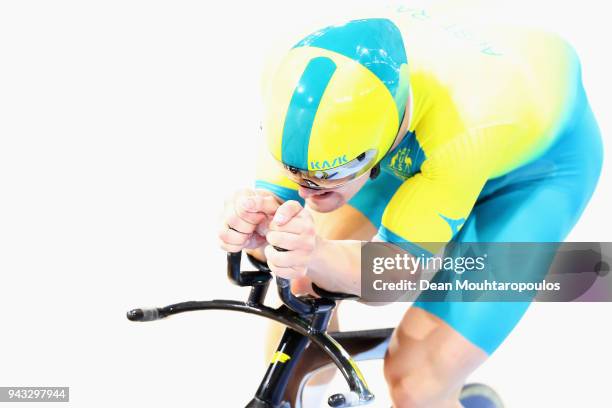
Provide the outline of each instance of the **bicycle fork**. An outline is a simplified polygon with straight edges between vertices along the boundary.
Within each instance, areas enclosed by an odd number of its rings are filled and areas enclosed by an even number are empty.
[[[308,338],[288,328],[285,331],[277,348],[272,357],[265,375],[258,389],[254,398],[247,404],[246,408],[283,408],[289,405],[285,405],[282,400],[292,372],[309,342]]]

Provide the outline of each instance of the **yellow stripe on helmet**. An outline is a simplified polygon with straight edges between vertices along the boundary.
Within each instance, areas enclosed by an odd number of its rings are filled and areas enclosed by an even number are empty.
[[[311,60],[318,57],[327,57],[336,64],[336,69],[327,86],[317,110],[311,132],[308,147],[308,170],[317,170],[335,167],[353,159],[362,153],[373,148],[377,149],[376,162],[380,161],[392,144],[397,134],[400,119],[393,96],[376,75],[359,63],[339,53],[316,47],[300,47],[291,50],[286,56],[276,73],[266,96],[266,109],[264,127],[270,151],[277,160],[282,161],[281,150],[285,117],[293,94],[302,74]]]

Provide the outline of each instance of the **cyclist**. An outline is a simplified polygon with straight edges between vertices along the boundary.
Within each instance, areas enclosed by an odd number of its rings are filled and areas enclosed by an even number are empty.
[[[404,10],[393,17],[364,19],[324,28],[300,40],[284,57],[267,86],[264,129],[270,154],[261,158],[255,190],[240,191],[226,203],[225,225],[219,234],[225,251],[249,249],[265,258],[276,275],[295,280],[297,290],[305,290],[311,281],[328,291],[360,294],[360,240],[399,243],[414,254],[435,253],[440,249],[420,243],[475,242],[562,242],[583,211],[596,186],[602,164],[602,147],[599,131],[582,86],[580,63],[573,49],[556,35],[519,27],[479,27],[477,33],[435,18],[423,10]],[[460,407],[459,394],[466,377],[498,348],[527,310],[528,302],[417,302],[405,314],[394,334],[385,361],[384,372],[395,407]]]

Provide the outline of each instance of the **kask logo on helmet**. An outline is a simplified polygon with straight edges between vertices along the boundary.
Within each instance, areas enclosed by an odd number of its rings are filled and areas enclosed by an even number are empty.
[[[310,164],[311,169],[316,170],[324,170],[336,167],[349,162],[345,154],[337,157],[330,161],[326,160],[322,161],[323,162],[317,161],[311,161]]]

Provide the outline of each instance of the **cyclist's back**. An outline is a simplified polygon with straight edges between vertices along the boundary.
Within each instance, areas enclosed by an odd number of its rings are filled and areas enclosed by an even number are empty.
[[[414,99],[414,111],[410,129],[417,133],[422,144],[433,150],[455,138],[471,133],[473,138],[483,138],[490,158],[491,176],[504,174],[538,155],[552,143],[569,115],[580,83],[580,68],[578,60],[571,47],[558,36],[525,28],[506,26],[464,26],[441,17],[437,18],[424,11],[398,13],[397,25],[402,33],[407,54],[409,58],[410,78]]]

